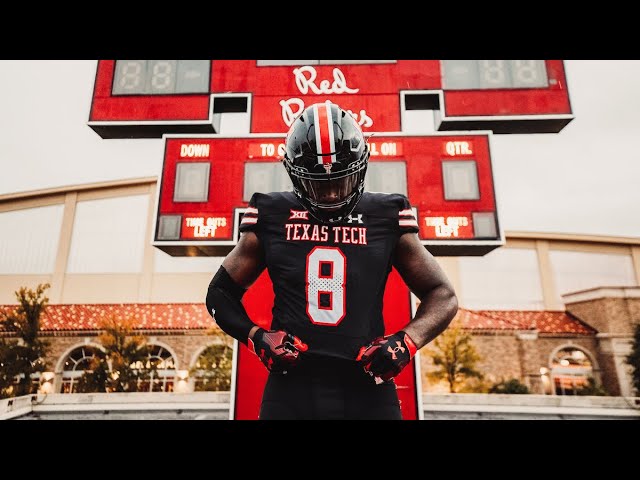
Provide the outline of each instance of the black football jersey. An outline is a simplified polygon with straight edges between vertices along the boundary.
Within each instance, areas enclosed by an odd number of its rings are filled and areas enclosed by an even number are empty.
[[[267,194],[255,193],[241,221],[240,232],[254,231],[262,244],[266,264],[273,286],[275,296],[271,329],[283,329],[297,336],[309,346],[308,353],[354,360],[361,346],[384,333],[382,309],[384,291],[393,260],[393,253],[400,235],[409,232],[418,232],[418,223],[406,195],[365,192],[351,215],[343,222],[332,224],[318,222],[299,202],[293,192],[277,192]]]

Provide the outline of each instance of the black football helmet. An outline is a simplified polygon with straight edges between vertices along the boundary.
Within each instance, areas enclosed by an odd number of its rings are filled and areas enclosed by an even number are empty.
[[[315,218],[324,223],[339,222],[349,215],[355,208],[364,191],[364,181],[370,155],[369,149],[359,125],[351,114],[330,101],[309,105],[294,121],[286,137],[283,163],[293,184],[294,191],[303,205]]]

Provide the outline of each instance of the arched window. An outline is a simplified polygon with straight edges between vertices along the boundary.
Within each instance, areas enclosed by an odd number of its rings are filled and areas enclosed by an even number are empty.
[[[86,371],[90,371],[92,360],[98,356],[104,356],[103,352],[97,347],[89,345],[85,345],[75,349],[70,352],[64,361],[63,365],[61,393],[76,393],[78,381]]]
[[[552,359],[551,366],[551,374],[556,395],[573,395],[578,394],[579,390],[584,389],[589,387],[590,381],[594,376],[593,365],[587,354],[582,350],[573,346],[562,348],[556,352]]]
[[[159,345],[149,345],[149,353],[146,368],[150,369],[152,365],[156,365],[156,370],[151,372],[148,377],[139,379],[138,384],[138,392],[173,392],[176,374],[175,361],[173,355],[165,348]]]
[[[213,344],[204,349],[198,358],[191,370],[191,375],[195,378],[194,391],[229,391],[231,387],[231,376],[232,356],[233,350],[232,346],[225,344]]]

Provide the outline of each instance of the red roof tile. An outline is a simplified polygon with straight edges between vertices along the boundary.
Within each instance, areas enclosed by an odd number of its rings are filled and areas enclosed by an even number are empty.
[[[565,311],[554,311],[486,310],[468,310],[460,308],[456,318],[462,322],[462,327],[471,330],[530,330],[537,329],[541,333],[563,333],[585,335],[594,335],[598,332]]]
[[[208,329],[215,326],[215,322],[208,313],[204,304],[182,303],[173,303],[171,304],[60,304],[47,306],[41,320],[41,330],[46,331],[99,330],[102,320],[115,316],[115,318],[130,318],[134,320],[137,329],[146,330],[175,330]],[[1,305],[0,310],[9,313],[15,309],[15,305]]]
[[[215,323],[208,313],[204,304],[184,303],[171,304],[66,304],[48,305],[43,315],[41,327],[45,331],[66,331],[99,330],[101,321],[112,316],[119,318],[134,318],[137,330],[178,330],[207,329],[215,327]],[[469,310],[460,308],[456,318],[461,321],[463,328],[471,330],[522,330],[537,329],[542,333],[565,333],[585,335],[594,335],[597,331],[564,311]],[[10,313],[16,305],[0,305],[0,311]]]

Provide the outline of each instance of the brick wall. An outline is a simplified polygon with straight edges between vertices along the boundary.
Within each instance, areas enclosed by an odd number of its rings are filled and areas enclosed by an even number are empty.
[[[609,297],[571,303],[567,303],[566,307],[569,312],[590,325],[601,333],[605,333],[627,335],[632,335],[634,324],[640,323],[640,298],[623,298]]]
[[[623,395],[623,387],[627,395],[632,392],[629,376],[621,373],[619,368],[616,368],[616,363],[624,362],[626,350],[620,346],[625,342],[631,342],[635,324],[640,323],[640,298],[629,296],[614,296],[580,301],[569,301],[566,305],[567,311],[598,330],[597,360],[601,371],[601,381],[605,389],[612,395]]]
[[[607,353],[601,352],[598,356],[598,360],[600,368],[602,384],[609,394],[614,395],[621,395],[621,390],[617,370],[615,364],[615,356],[611,353]]]
[[[477,367],[485,376],[485,386],[506,379],[515,378],[528,385],[532,393],[542,393],[540,374],[540,367],[550,367],[551,354],[558,348],[573,345],[585,350],[593,359],[596,379],[612,394],[619,396],[620,392],[613,354],[607,351],[606,345],[594,337],[576,336],[561,336],[540,334],[536,339],[530,340],[520,338],[516,332],[474,332],[473,343],[480,357]],[[175,357],[177,369],[188,370],[194,361],[194,357],[210,344],[220,342],[222,338],[196,331],[183,334],[155,335],[146,335],[147,341],[166,347]],[[74,347],[79,347],[88,343],[99,343],[96,335],[46,337],[51,343],[51,352],[47,361],[47,370],[53,371],[64,356]],[[425,392],[443,392],[443,388],[427,378],[427,373],[434,369],[427,347],[421,350],[422,387]],[[56,387],[60,385],[58,380]]]
[[[157,344],[169,350],[174,357],[177,370],[188,370],[196,360],[197,356],[208,346],[222,341],[222,337],[214,335],[209,335],[202,331],[195,331],[184,334],[156,335],[150,335],[144,336],[150,344]],[[50,350],[46,362],[48,371],[55,371],[56,377],[54,384],[55,391],[59,391],[61,386],[61,376],[64,360],[70,352],[76,348],[89,344],[99,344],[98,335],[84,335],[80,334],[73,336],[42,336],[50,342]]]
[[[505,333],[473,333],[473,344],[481,358],[476,367],[483,373],[488,383],[494,383],[504,379],[516,378],[529,387],[532,393],[543,393],[540,378],[540,367],[550,368],[550,361],[552,353],[558,348],[573,345],[585,350],[597,365],[600,361],[597,348],[597,340],[591,337],[552,336],[541,334],[534,340],[527,340],[519,338],[515,332]],[[428,348],[423,348],[421,352],[421,364],[423,391],[430,392],[442,392],[442,386],[435,385],[433,381],[428,379],[427,373],[435,369],[428,353]],[[595,371],[597,379],[600,372]]]
[[[98,343],[97,335],[89,335],[85,336],[75,336],[51,337],[43,336],[42,338],[50,342],[50,347],[49,354],[47,358],[47,370],[54,371],[63,357],[67,355],[71,350],[77,347],[81,347],[89,343],[95,344]]]

